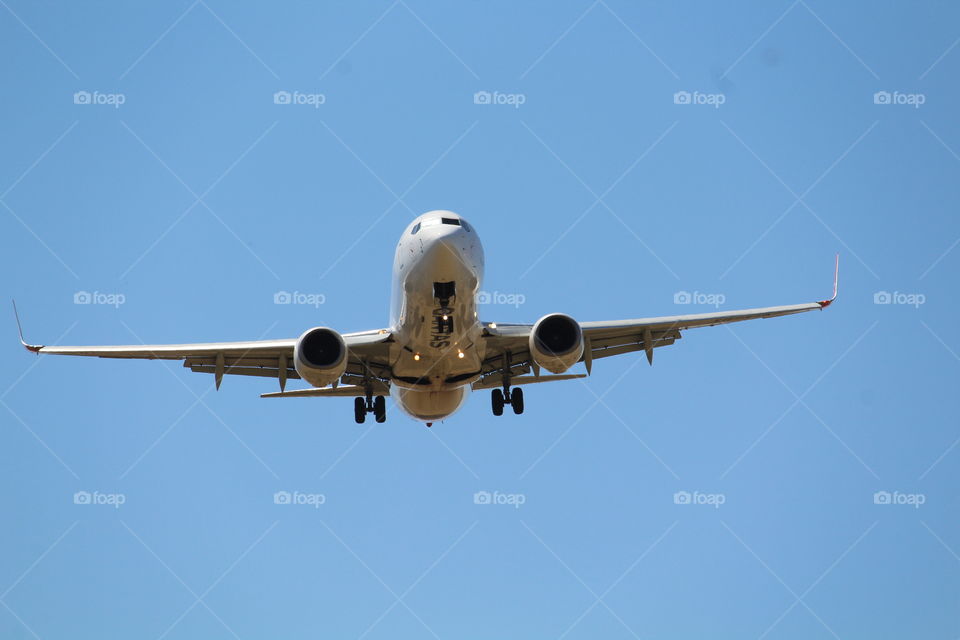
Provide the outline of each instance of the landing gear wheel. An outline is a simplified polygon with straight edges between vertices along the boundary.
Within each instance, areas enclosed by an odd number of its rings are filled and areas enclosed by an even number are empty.
[[[377,396],[374,401],[373,406],[373,410],[376,422],[381,423],[385,422],[386,418],[386,413],[385,400],[384,396]]]
[[[504,397],[502,391],[499,389],[494,389],[491,394],[492,408],[493,414],[500,417],[503,413],[504,403]]]
[[[517,415],[523,414],[524,409],[524,402],[523,393],[521,388],[516,388],[511,391],[510,396],[510,401],[513,411]]]
[[[356,397],[354,402],[355,420],[356,423],[360,424],[364,423],[366,414],[366,406],[365,399],[361,397]]]

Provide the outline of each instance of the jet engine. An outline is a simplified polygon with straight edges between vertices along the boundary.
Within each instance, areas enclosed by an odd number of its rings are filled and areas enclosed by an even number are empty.
[[[569,316],[564,314],[556,313],[547,315],[538,320],[534,326],[529,338],[529,350],[536,364],[554,374],[559,374],[564,372],[580,360],[584,349],[582,332],[579,323]]]
[[[297,372],[303,380],[315,387],[324,387],[336,381],[344,374],[347,364],[347,347],[341,335],[332,329],[324,327],[317,327],[304,332],[296,343],[294,353],[294,365]]]

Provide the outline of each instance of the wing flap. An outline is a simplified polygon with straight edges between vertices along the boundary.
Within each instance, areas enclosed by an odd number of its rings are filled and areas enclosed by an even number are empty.
[[[238,375],[262,377],[275,378],[279,377],[279,368],[253,367],[235,365],[225,366],[223,373],[227,375]],[[216,374],[216,365],[186,365],[192,372]],[[299,374],[293,369],[287,369],[287,379],[300,379]]]

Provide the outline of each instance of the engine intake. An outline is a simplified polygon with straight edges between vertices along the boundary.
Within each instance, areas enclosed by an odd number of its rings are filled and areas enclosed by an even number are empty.
[[[334,330],[324,327],[318,327],[309,330],[302,334],[295,345],[294,358],[294,366],[300,377],[315,387],[324,387],[339,379],[345,373],[347,362],[347,348],[341,335]]]
[[[583,337],[579,323],[569,316],[564,314],[556,313],[544,316],[535,324],[529,338],[529,350],[535,362],[541,367],[555,374],[559,374],[564,372],[580,360],[583,354]]]

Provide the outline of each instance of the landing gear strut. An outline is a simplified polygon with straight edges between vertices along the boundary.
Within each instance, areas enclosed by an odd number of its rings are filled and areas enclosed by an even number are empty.
[[[366,361],[363,361],[363,386],[365,393],[364,397],[356,397],[354,403],[354,408],[355,422],[359,424],[365,423],[366,413],[373,413],[377,423],[383,423],[386,419],[386,409],[384,396],[373,396],[373,377]]]
[[[511,391],[510,385],[512,365],[511,362],[511,354],[508,350],[503,356],[502,389],[494,389],[491,394],[491,403],[492,411],[495,416],[502,416],[505,404],[510,405],[516,415],[522,414],[524,410],[524,403],[523,392],[521,388],[516,389]]]

